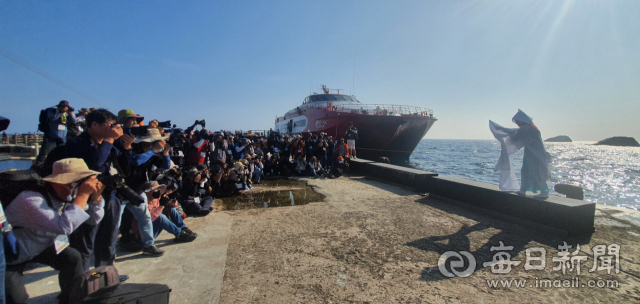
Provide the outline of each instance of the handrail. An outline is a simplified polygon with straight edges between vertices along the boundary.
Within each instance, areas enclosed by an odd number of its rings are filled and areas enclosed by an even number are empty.
[[[346,104],[334,105],[330,102],[315,102],[313,103],[308,103],[300,106],[281,117],[276,117],[276,122],[286,119],[286,116],[293,113],[303,114],[306,110],[315,109],[319,109],[344,113],[348,113],[362,115],[393,116],[422,116],[433,117],[433,112],[431,109],[420,107],[403,105],[381,104]]]

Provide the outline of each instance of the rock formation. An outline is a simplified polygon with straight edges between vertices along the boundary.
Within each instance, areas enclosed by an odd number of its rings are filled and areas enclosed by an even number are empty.
[[[618,146],[639,147],[640,147],[640,144],[634,138],[630,137],[611,137],[606,139],[605,139],[598,142],[594,145],[601,145]]]
[[[558,136],[546,139],[545,142],[572,142],[572,141],[568,136],[564,135],[559,135],[561,136]]]

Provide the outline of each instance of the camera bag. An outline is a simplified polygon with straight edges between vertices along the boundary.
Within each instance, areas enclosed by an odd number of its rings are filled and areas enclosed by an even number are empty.
[[[119,279],[119,275],[115,267],[111,266],[102,266],[84,272],[75,279],[72,287],[70,299],[70,304],[77,304],[84,303],[84,299],[93,295],[98,296],[113,291],[120,284]]]
[[[82,301],[82,304],[168,304],[169,302],[171,289],[166,284],[138,284],[129,283],[118,285],[112,292],[91,295]]]

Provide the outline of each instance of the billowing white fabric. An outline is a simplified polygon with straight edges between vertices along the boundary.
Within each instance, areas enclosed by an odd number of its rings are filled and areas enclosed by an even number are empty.
[[[518,146],[517,143],[513,143],[509,138],[509,136],[514,135],[520,128],[508,129],[510,128],[505,128],[489,120],[490,129],[494,136],[501,144],[501,154],[497,163],[494,169],[494,172],[500,172],[500,178],[499,189],[507,191],[515,191],[520,189],[520,185],[514,172],[511,165],[509,155],[513,154],[523,147],[523,145]]]

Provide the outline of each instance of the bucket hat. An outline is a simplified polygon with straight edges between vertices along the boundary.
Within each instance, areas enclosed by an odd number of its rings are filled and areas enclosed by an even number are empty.
[[[146,142],[153,142],[161,140],[165,140],[169,138],[169,136],[162,136],[160,133],[159,129],[154,128],[150,128],[147,135],[136,138],[135,143]]]
[[[77,158],[68,158],[54,162],[52,174],[42,179],[45,181],[60,184],[69,184],[90,176],[102,174],[97,171],[90,170],[86,164],[83,159]]]

